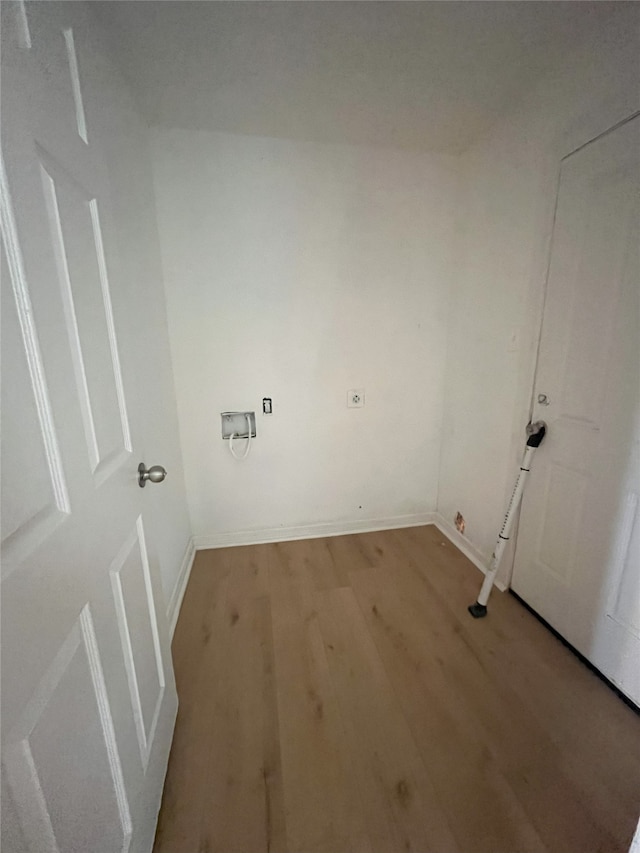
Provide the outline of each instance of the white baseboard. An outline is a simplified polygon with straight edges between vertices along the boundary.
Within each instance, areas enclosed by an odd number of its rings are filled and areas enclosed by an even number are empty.
[[[167,609],[167,616],[170,628],[170,637],[173,638],[180,609],[190,575],[196,550],[192,536],[188,543],[174,587]]]
[[[480,550],[459,533],[455,526],[448,521],[439,513],[434,513],[434,518],[433,522],[443,535],[445,535],[484,575],[487,570],[487,561],[482,554]],[[499,590],[504,591],[508,588],[502,581],[495,580],[495,585]]]
[[[194,542],[196,550],[230,547],[234,546],[316,538],[357,533],[365,533],[380,530],[419,526],[434,523],[435,513],[428,512],[416,514],[383,518],[338,522],[331,522],[285,528],[281,527],[196,536]]]

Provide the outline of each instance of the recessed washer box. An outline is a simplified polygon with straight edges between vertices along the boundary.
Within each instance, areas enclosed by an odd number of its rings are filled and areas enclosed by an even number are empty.
[[[251,426],[251,436],[256,438],[256,420],[254,411],[249,412],[225,412],[221,413],[222,435],[222,439],[229,439],[232,434],[236,437],[241,438],[248,438],[248,428],[247,415]]]

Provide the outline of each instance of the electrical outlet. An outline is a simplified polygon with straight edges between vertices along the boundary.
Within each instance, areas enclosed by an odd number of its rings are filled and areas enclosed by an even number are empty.
[[[352,389],[347,392],[347,406],[350,408],[359,408],[364,407],[365,401],[365,394],[364,389]]]

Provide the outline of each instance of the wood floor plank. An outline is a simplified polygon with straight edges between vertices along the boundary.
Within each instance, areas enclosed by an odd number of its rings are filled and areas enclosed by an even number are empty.
[[[478,726],[478,735],[490,750],[495,763],[505,777],[546,845],[559,845],[561,849],[578,851],[622,849],[606,826],[600,821],[585,793],[580,779],[573,776],[566,758],[558,750],[526,704],[503,678],[494,676],[484,665],[468,632],[479,630],[478,624],[471,625],[472,619],[463,622],[449,608],[448,602],[436,592],[423,573],[418,572],[413,564],[399,562],[394,567],[395,589],[399,590],[406,608],[405,621],[410,626],[438,624],[438,632],[429,632],[426,654],[431,685],[436,684],[450,706],[462,692],[465,697],[465,712]],[[560,815],[553,805],[560,798],[564,804]],[[438,656],[445,664],[437,669]]]
[[[607,853],[626,852],[640,809],[640,719],[511,596],[494,592],[486,620],[472,620],[465,608],[477,595],[482,575],[434,526],[197,552],[172,646],[180,704],[154,849],[155,853],[311,852],[434,850],[480,853]]]
[[[216,597],[202,622],[197,620],[197,631],[191,634],[193,659],[183,658],[181,676],[179,680],[179,706],[155,840],[154,853],[202,853],[201,829],[210,794],[208,787],[209,769],[209,755],[216,704],[220,689],[218,674],[223,668],[225,650],[223,616],[225,611],[227,577],[221,579],[211,571],[211,581],[216,590]],[[188,611],[183,610],[179,621],[189,622]],[[189,626],[184,624],[176,628],[176,636],[180,627],[186,635]],[[195,608],[198,599],[192,595],[188,600]]]
[[[271,546],[263,544],[228,548],[222,550],[221,561],[229,577],[229,596],[238,600],[269,597],[269,554]]]
[[[359,548],[365,556],[369,566],[378,566],[387,564],[389,561],[389,554],[395,545],[389,535],[390,531],[373,531],[362,534],[358,534],[354,537]]]
[[[270,571],[275,659],[288,847],[289,851],[370,851],[371,845],[359,807],[358,792],[351,780],[350,769],[345,759],[345,734],[331,682],[314,599],[314,589],[306,567],[292,543],[274,546]]]
[[[334,560],[336,566],[346,572],[360,568],[366,568],[373,565],[368,551],[364,548],[362,539],[357,535],[343,535],[341,536],[327,537],[326,542]],[[348,586],[348,577],[345,576],[345,581],[341,586]]]
[[[357,785],[374,850],[383,853],[399,851],[454,851],[458,849],[452,832],[393,690],[352,590],[339,589],[317,596],[321,627],[334,686],[348,735],[350,760],[353,782]]]
[[[207,794],[202,823],[200,847],[203,853],[255,853],[266,850],[286,850],[285,828],[276,698],[274,679],[271,622],[269,600],[249,594],[242,598],[229,591],[221,620],[221,642],[225,658],[217,669],[218,691],[210,718],[211,731],[206,784]]]
[[[341,561],[335,561],[325,539],[294,541],[282,544],[280,553],[285,554],[288,561],[304,571],[313,589],[319,591],[349,586],[348,574]]]
[[[437,647],[440,624],[429,626],[427,614],[421,613],[416,623],[409,622],[413,614],[396,589],[398,578],[394,567],[393,581],[388,569],[380,568],[352,573],[352,584],[395,691],[407,718],[419,751],[431,773],[439,797],[461,850],[492,852],[499,849],[525,851],[545,850],[545,846],[505,777],[493,761],[481,728],[469,713],[462,692],[452,696],[442,688],[442,671],[448,666],[448,652]]]
[[[640,787],[634,781],[640,779],[640,739],[637,728],[637,715],[584,666],[577,664],[576,657],[540,623],[511,597],[496,590],[492,595],[490,617],[479,621],[464,617],[464,600],[460,595],[461,583],[452,569],[466,560],[458,551],[452,561],[448,552],[435,544],[439,538],[433,527],[402,531],[402,547],[411,555],[426,581],[448,602],[455,602],[466,641],[472,646],[482,666],[492,673],[499,684],[507,684],[517,695],[562,759],[563,770],[574,786],[579,788],[589,812],[604,823],[614,821],[628,839],[632,837],[640,807]],[[616,752],[620,752],[618,761],[612,763],[607,757]],[[578,714],[576,696],[583,697]],[[487,628],[489,618],[493,623]]]
[[[181,612],[189,614],[189,618],[179,618],[176,627],[172,643],[172,655],[177,687],[179,696],[193,685],[193,670],[198,667],[201,658],[207,649],[206,635],[211,631],[211,613],[219,597],[221,586],[229,571],[224,561],[224,552],[219,550],[196,551],[190,578],[183,600]]]

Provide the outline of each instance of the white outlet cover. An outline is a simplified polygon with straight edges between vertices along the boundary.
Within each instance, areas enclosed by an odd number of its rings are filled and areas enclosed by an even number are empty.
[[[347,392],[347,406],[350,408],[360,408],[364,407],[365,403],[365,393],[364,389],[352,389]]]

